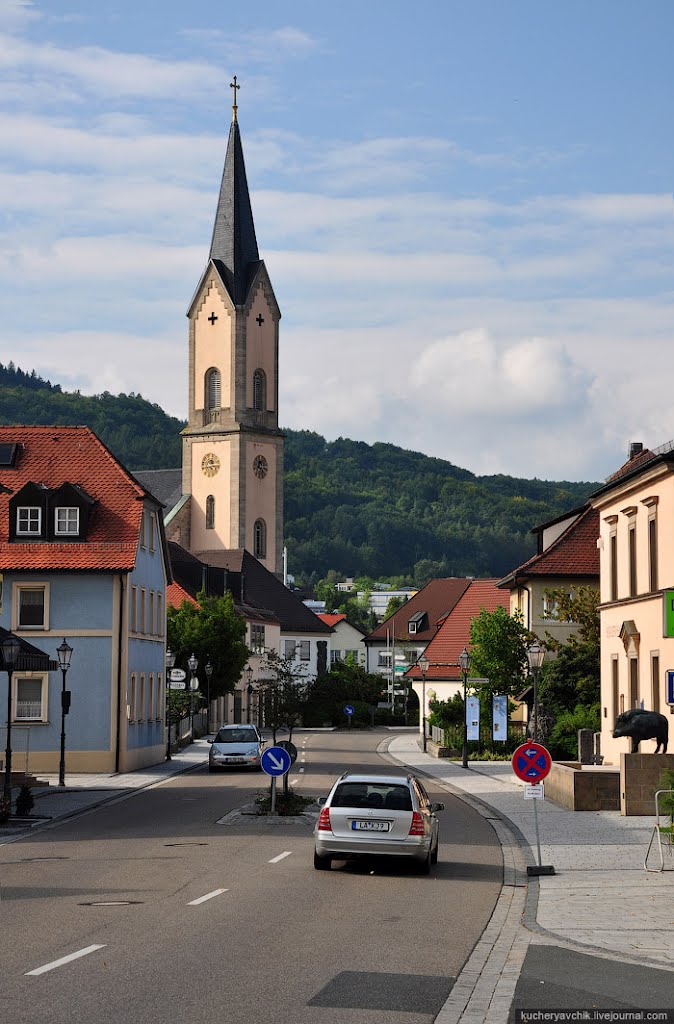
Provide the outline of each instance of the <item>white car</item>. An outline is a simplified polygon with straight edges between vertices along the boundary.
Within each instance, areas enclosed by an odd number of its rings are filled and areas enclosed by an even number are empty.
[[[325,800],[318,800],[322,807],[314,832],[314,867],[318,870],[330,869],[332,859],[342,859],[360,855],[405,857],[414,861],[422,873],[427,874],[438,857],[438,822],[436,812],[444,809],[444,804],[431,802],[420,780],[409,774],[384,775],[347,772],[338,779]]]
[[[213,772],[220,769],[231,767],[250,767],[260,769],[262,752],[265,742],[256,726],[249,724],[233,724],[221,727],[211,745],[209,755],[209,771]]]

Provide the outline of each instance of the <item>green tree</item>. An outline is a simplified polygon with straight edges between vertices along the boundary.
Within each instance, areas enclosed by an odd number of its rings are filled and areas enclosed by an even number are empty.
[[[169,607],[167,614],[167,639],[169,647],[176,654],[176,663],[186,670],[189,657],[194,653],[199,662],[197,677],[205,680],[204,666],[210,660],[213,670],[210,686],[210,698],[224,695],[233,690],[249,657],[250,652],[245,642],[246,626],[245,619],[235,611],[232,595],[228,593],[222,596],[207,596],[202,592],[197,595],[198,606],[184,600],[179,609]]]
[[[511,616],[504,607],[497,607],[492,613],[483,608],[472,621],[470,627],[471,661],[471,676],[486,678],[489,682],[474,687],[478,692],[484,706],[490,708],[493,694],[504,694],[514,697],[523,688],[528,672],[527,648],[530,636],[519,613]]]
[[[545,592],[548,606],[555,610],[549,617],[555,621],[573,624],[578,626],[577,638],[595,647],[598,652],[600,645],[600,617],[599,613],[600,593],[598,589],[587,585],[577,587],[570,591],[563,588],[546,588]],[[557,650],[564,645],[546,632],[546,645],[552,650]]]
[[[560,588],[547,588],[546,595],[550,606],[555,608],[554,617],[556,621],[573,623],[579,628],[564,644],[546,633],[546,645],[557,655],[543,665],[539,689],[540,700],[558,715],[565,712],[572,713],[579,705],[588,709],[588,713],[598,713],[600,698],[600,639],[599,590],[588,586],[581,586],[570,592]]]
[[[260,698],[263,702],[265,710],[265,721],[272,730],[273,741],[275,744],[278,729],[287,728],[291,740],[293,729],[302,722],[307,700],[308,684],[306,668],[294,661],[285,658],[274,651],[268,651],[261,668]]]
[[[372,720],[371,708],[375,707],[381,698],[384,682],[380,676],[367,672],[362,666],[345,663],[335,663],[328,672],[320,675],[310,684],[306,709],[307,723],[322,725],[326,720],[335,725],[345,725],[344,705],[351,704],[355,707],[355,724],[368,725]]]

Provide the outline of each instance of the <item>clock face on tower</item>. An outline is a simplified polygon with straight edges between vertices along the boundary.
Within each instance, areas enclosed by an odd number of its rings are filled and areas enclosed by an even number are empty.
[[[262,455],[257,455],[253,462],[253,470],[255,474],[259,479],[263,479],[267,475],[268,469],[268,464],[266,458]]]
[[[220,461],[216,454],[208,453],[202,459],[201,467],[204,474],[209,477],[216,475],[220,467]]]

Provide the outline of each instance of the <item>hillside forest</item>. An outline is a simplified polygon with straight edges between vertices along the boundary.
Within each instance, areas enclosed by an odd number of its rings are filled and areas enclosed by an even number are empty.
[[[370,444],[343,438],[330,442],[315,432],[287,430],[285,454],[285,533],[290,570],[300,584],[313,586],[331,570],[339,577],[367,577],[419,586],[432,577],[456,575],[502,576],[534,553],[532,527],[581,503],[597,484],[520,479],[504,475],[477,476],[444,460],[381,443]],[[180,464],[182,422],[138,394],[84,396],[77,392],[67,392],[33,372],[24,372],[12,364],[0,365],[0,422],[4,424],[88,425],[130,470],[177,468]]]

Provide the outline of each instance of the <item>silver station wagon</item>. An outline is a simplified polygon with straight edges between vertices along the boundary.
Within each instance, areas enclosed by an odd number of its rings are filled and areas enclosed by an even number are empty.
[[[322,807],[314,832],[314,867],[318,870],[330,869],[332,859],[343,859],[359,855],[404,857],[412,859],[423,874],[428,874],[438,858],[438,822],[436,812],[444,809],[444,804],[431,802],[421,782],[415,776],[407,774],[384,775],[347,772],[338,779],[325,800],[320,800]]]

